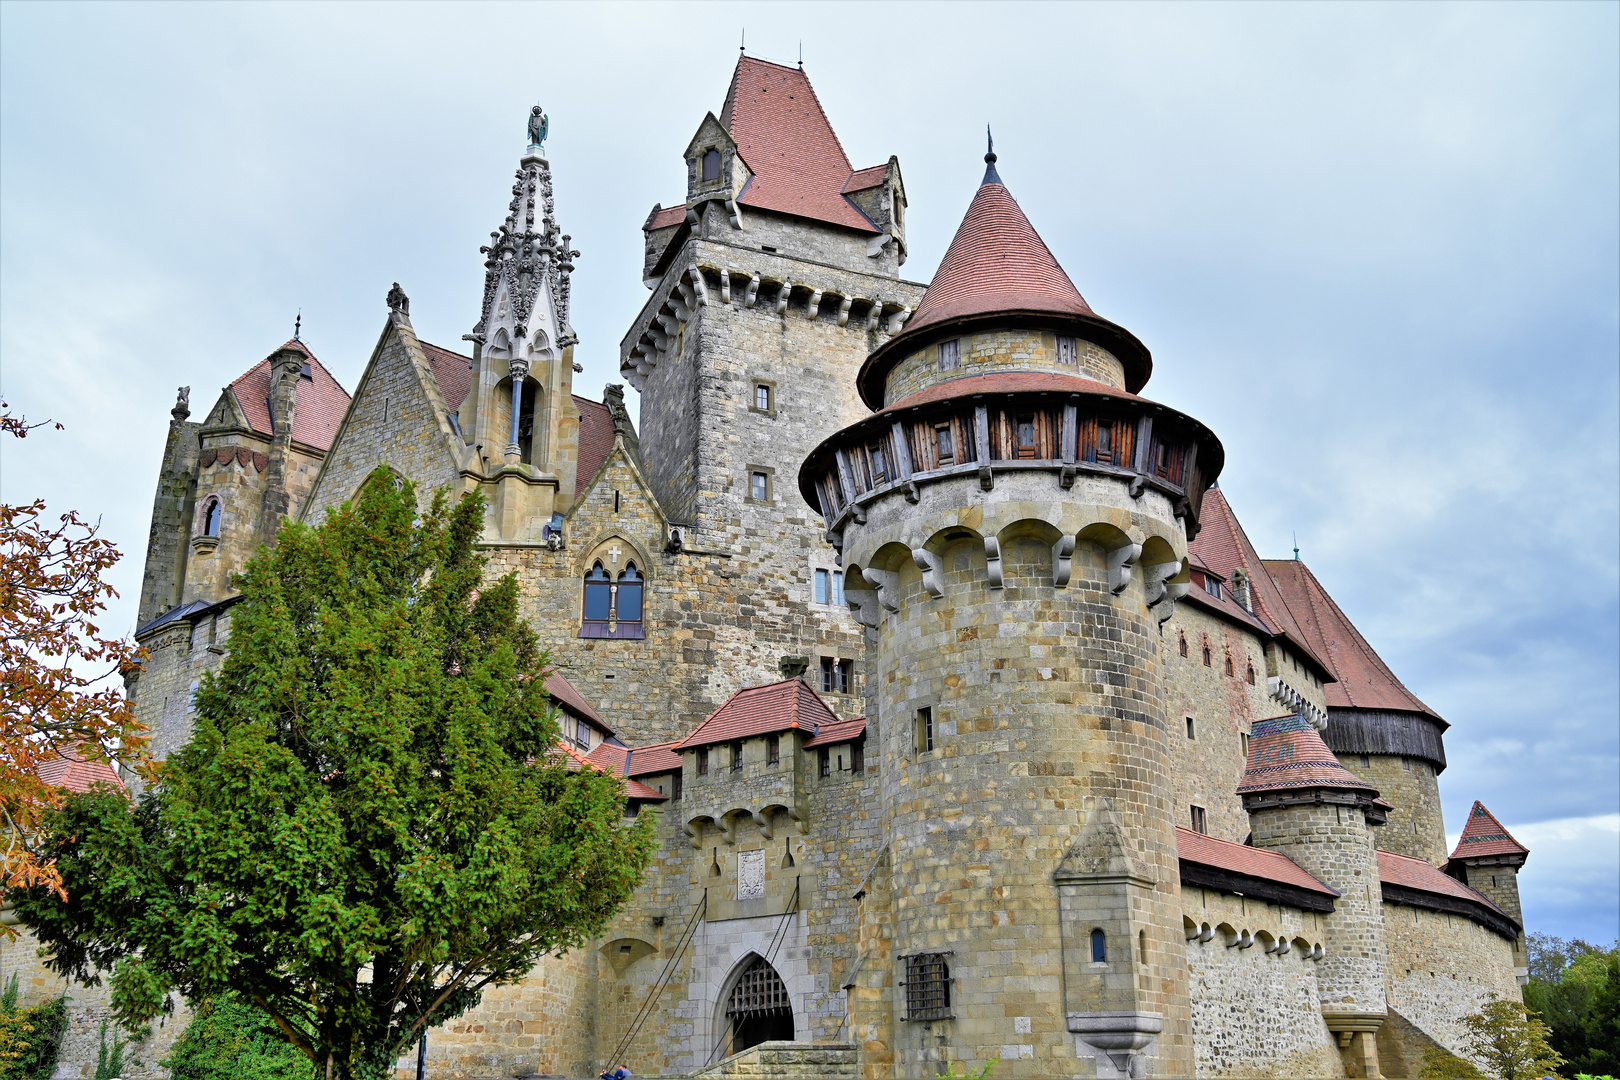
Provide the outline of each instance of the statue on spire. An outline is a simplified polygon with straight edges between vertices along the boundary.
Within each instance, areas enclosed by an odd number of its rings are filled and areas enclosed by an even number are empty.
[[[532,108],[528,123],[528,138],[530,147],[538,147],[542,146],[547,136],[549,128],[549,119],[544,112],[541,106],[537,105]]]

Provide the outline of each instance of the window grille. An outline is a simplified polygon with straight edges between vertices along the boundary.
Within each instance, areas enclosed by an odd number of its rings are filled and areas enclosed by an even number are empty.
[[[947,953],[930,953],[905,957],[905,977],[904,981],[906,1008],[905,1021],[925,1021],[951,1019],[951,992]]]
[[[726,1011],[729,1016],[736,1016],[792,1009],[786,988],[777,972],[762,957],[756,957],[739,979],[732,991]]]

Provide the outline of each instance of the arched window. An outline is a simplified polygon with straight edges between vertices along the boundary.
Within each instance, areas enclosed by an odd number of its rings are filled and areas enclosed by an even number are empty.
[[[596,560],[584,579],[583,615],[579,637],[587,638],[643,639],[642,627],[644,604],[644,580],[633,562],[628,563],[616,579],[600,560]]]
[[[702,180],[707,181],[717,180],[720,176],[720,152],[716,149],[710,149],[704,153],[702,160]]]
[[[1212,663],[1212,654],[1210,646],[1207,643],[1202,646],[1202,658],[1203,666],[1209,667]]]
[[[220,536],[221,518],[221,505],[218,499],[214,498],[209,500],[204,509],[202,535],[212,537]]]
[[[585,576],[584,591],[584,619],[593,622],[608,622],[611,609],[612,599],[611,578],[599,560]]]
[[[1255,685],[1255,673],[1253,665],[1251,661],[1247,666],[1246,677],[1246,681],[1251,685]]]
[[[1106,935],[1101,928],[1092,930],[1090,937],[1091,945],[1091,958],[1094,963],[1107,962]]]
[[[1231,655],[1228,653],[1225,657],[1224,666],[1225,675],[1231,678],[1234,674],[1234,664]]]
[[[1188,645],[1185,633],[1179,634],[1179,651],[1181,656],[1185,658],[1189,655],[1188,649]]]

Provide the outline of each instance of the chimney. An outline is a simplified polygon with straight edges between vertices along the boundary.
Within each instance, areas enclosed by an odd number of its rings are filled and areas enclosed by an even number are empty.
[[[287,489],[287,478],[296,408],[296,391],[307,357],[301,350],[287,346],[272,356],[272,377],[269,399],[273,433],[266,471],[260,522],[264,543],[273,543],[281,521],[290,511],[290,496]]]

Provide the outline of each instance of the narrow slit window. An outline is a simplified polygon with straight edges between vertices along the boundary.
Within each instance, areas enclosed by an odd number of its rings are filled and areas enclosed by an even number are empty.
[[[669,793],[670,800],[676,802],[681,801],[683,785],[683,776],[682,772],[678,771],[671,774]]]
[[[818,764],[819,776],[823,778],[829,777],[831,772],[830,757],[830,753],[828,748],[820,748],[818,755]]]
[[[859,775],[865,772],[864,760],[864,741],[858,740],[850,744],[850,766],[852,773]]]
[[[1206,643],[1202,648],[1202,660],[1203,666],[1208,667],[1212,666],[1212,652],[1210,646]]]
[[[1224,662],[1224,672],[1227,677],[1234,677],[1234,663],[1230,654],[1226,654]]]
[[[733,772],[741,771],[743,764],[743,742],[739,740],[731,743],[731,756],[730,767]]]
[[[1183,632],[1179,637],[1179,652],[1180,656],[1186,658],[1189,654],[1188,643],[1185,635]]]
[[[916,712],[916,748],[920,753],[934,750],[935,733],[934,719],[931,707],[923,707]]]
[[[1240,733],[1240,748],[1243,756],[1247,760],[1249,748],[1249,733]]]
[[[1189,740],[1196,740],[1196,730],[1195,719],[1189,716],[1185,718],[1186,730],[1186,735]]]
[[[1208,834],[1206,809],[1195,805],[1190,807],[1191,813],[1191,826],[1193,831],[1203,834]]]
[[[701,776],[709,774],[709,753],[708,748],[704,747],[696,750],[696,773]]]
[[[216,537],[220,536],[221,506],[219,500],[215,499],[210,501],[205,512],[203,535],[211,537]]]
[[[1251,685],[1255,685],[1255,673],[1253,665],[1251,661],[1247,666],[1246,673],[1246,681]]]
[[[1093,963],[1103,963],[1107,961],[1106,935],[1101,928],[1092,930],[1090,937],[1091,949],[1091,959]]]
[[[959,339],[952,339],[938,344],[939,366],[941,372],[958,368],[960,364]]]
[[[771,765],[779,764],[780,760],[780,735],[773,734],[766,737],[767,763]]]

